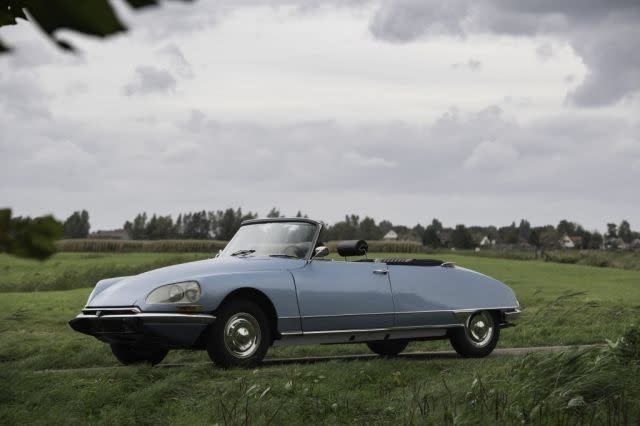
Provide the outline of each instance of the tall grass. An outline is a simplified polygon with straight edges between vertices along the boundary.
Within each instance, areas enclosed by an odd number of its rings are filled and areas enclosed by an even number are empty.
[[[224,248],[227,243],[226,241],[212,240],[120,240],[95,239],[69,239],[57,241],[56,248],[62,252],[158,252],[203,253],[213,253]]]
[[[388,253],[420,253],[424,252],[424,247],[421,243],[413,241],[396,241],[372,240],[367,242],[369,247],[369,252],[375,252],[379,253],[383,252]],[[336,253],[338,241],[330,241],[325,244],[331,252]]]
[[[487,249],[478,251],[464,250],[458,250],[454,252],[461,255],[490,258],[541,261],[555,263],[572,264],[599,267],[608,267],[621,269],[640,270],[640,253],[636,252],[622,252],[598,250],[553,250],[536,254],[535,250],[519,249]],[[451,251],[439,250],[431,252],[438,253],[451,253]]]

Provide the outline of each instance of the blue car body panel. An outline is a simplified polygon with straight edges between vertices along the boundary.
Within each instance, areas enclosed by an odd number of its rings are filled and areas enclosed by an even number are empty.
[[[310,262],[306,267],[292,271],[296,284],[303,331],[385,328],[394,326],[394,308],[390,282],[387,274],[374,274],[373,271],[385,268],[385,264],[318,260]]]

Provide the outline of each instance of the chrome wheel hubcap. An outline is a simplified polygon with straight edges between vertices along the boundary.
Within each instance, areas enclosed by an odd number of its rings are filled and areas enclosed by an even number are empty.
[[[493,317],[488,313],[483,311],[474,314],[469,318],[466,329],[467,336],[473,345],[477,347],[482,347],[486,345],[491,341],[494,331]]]
[[[224,333],[224,342],[227,350],[234,356],[238,358],[247,358],[253,355],[257,350],[261,341],[261,330],[257,320],[249,313],[237,313],[230,317],[225,326]]]

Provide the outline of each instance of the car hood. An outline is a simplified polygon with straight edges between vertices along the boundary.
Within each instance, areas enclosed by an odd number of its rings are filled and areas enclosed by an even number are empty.
[[[307,261],[300,259],[288,259],[268,257],[248,257],[228,257],[211,259],[175,265],[149,271],[138,275],[100,281],[96,286],[87,303],[87,307],[107,307],[130,306],[142,304],[148,293],[157,287],[168,284],[192,280],[199,281],[203,278],[216,275],[264,271],[278,271],[295,269],[305,265]]]

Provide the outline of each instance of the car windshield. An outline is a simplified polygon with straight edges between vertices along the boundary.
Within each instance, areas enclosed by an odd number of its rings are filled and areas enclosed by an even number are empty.
[[[317,228],[314,224],[302,222],[269,222],[250,224],[242,226],[227,245],[220,256],[248,256],[252,255],[296,258],[305,259],[312,248],[313,242]]]

